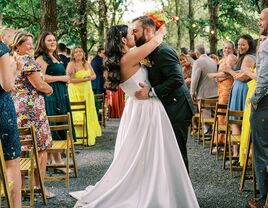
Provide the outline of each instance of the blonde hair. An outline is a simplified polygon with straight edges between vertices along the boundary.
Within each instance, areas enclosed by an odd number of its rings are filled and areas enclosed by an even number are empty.
[[[83,65],[85,68],[86,60],[85,53],[82,47],[81,46],[77,46],[73,48],[71,54],[71,61],[75,62],[76,61],[74,57],[75,50],[77,49],[81,49],[82,50],[84,55],[83,54],[82,61]]]
[[[20,45],[26,41],[28,37],[31,37],[33,40],[34,36],[32,34],[25,31],[17,31],[14,36],[13,39],[13,40],[10,46],[11,51],[13,54],[16,50],[17,51],[18,46]]]

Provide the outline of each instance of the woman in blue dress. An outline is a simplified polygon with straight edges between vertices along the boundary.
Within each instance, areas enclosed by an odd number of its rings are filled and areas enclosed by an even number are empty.
[[[224,72],[231,74],[233,76],[234,80],[231,91],[229,101],[228,108],[231,110],[243,111],[245,106],[246,98],[248,89],[247,82],[251,80],[249,76],[248,77],[244,70],[250,69],[254,69],[256,60],[255,55],[255,42],[253,38],[249,35],[247,34],[240,36],[240,37],[238,41],[238,57],[239,59],[236,65],[233,69],[229,68],[228,67],[224,69]],[[231,128],[232,128],[232,134],[235,135],[240,135],[241,133],[241,126],[233,124]],[[233,157],[238,157],[238,146],[234,144],[233,153]]]
[[[7,170],[7,174],[8,180],[14,182],[14,186],[11,193],[12,202],[14,207],[21,207],[21,175],[19,165],[19,161],[21,153],[21,149],[18,130],[17,123],[16,113],[14,105],[10,95],[10,91],[14,88],[14,84],[16,71],[16,66],[14,60],[11,59],[9,55],[9,50],[5,44],[0,40],[0,121],[0,136]]]

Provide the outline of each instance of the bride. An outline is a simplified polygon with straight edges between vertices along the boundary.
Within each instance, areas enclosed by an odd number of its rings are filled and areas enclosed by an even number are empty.
[[[159,99],[155,97],[145,100],[137,100],[134,95],[136,91],[140,89],[139,83],[142,82],[150,85],[147,76],[147,70],[139,63],[161,44],[165,33],[165,27],[163,26],[157,31],[155,36],[148,42],[138,48],[130,49],[135,46],[135,42],[133,32],[125,24],[111,27],[107,34],[105,51],[107,56],[107,59],[105,64],[108,69],[108,84],[113,88],[120,86],[129,97],[121,120],[117,136],[113,161],[109,168],[101,180],[93,186],[88,187],[83,191],[73,192],[69,194],[78,200],[75,207],[98,208],[195,208],[199,207],[193,188],[184,164],[172,127],[165,110]]]

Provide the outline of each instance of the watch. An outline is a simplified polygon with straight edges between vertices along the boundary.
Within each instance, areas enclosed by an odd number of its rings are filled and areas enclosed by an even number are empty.
[[[149,98],[150,98],[154,97],[154,94],[151,87],[148,94]]]

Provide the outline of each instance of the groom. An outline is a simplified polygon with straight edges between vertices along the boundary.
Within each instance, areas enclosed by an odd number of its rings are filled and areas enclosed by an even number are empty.
[[[135,93],[136,99],[147,99],[155,96],[159,98],[164,106],[170,120],[185,164],[188,171],[188,163],[186,143],[187,141],[188,129],[194,110],[190,94],[188,89],[184,82],[182,71],[179,62],[178,56],[175,50],[165,43],[163,43],[149,55],[149,61],[147,61],[147,65],[149,80],[152,86],[152,89],[140,82],[141,89]],[[132,20],[132,27],[135,38],[136,46],[138,47],[149,41],[154,36],[156,28],[152,19],[146,16],[142,16]]]

